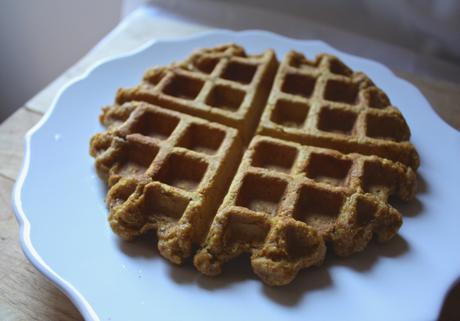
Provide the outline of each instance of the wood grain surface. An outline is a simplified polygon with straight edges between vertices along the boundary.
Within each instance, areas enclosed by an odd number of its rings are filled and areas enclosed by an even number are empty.
[[[35,320],[66,321],[83,319],[69,300],[50,282],[36,270],[27,260],[21,250],[19,244],[18,226],[11,209],[11,195],[14,182],[21,166],[24,144],[24,136],[28,129],[38,122],[42,115],[50,105],[59,89],[65,81],[83,72],[82,66],[66,73],[9,118],[0,125],[0,320],[4,321]],[[398,75],[410,81],[420,89],[439,115],[452,126],[460,131],[460,85],[456,84],[419,78],[413,74],[398,73]],[[131,34],[118,29],[117,41],[108,41],[102,46],[103,52],[90,53],[91,59],[86,56],[83,64],[87,67],[94,59],[99,58],[110,52],[110,42],[114,46],[123,47],[123,50],[134,47],[140,41],[144,41],[148,37],[141,32],[147,23],[141,21],[132,26],[124,29],[131,30]],[[453,320],[460,320],[460,286],[456,286],[452,290],[445,303],[440,319],[444,321]],[[188,33],[203,29],[199,27],[189,27],[182,26],[169,26],[168,30],[176,28],[175,32]],[[127,45],[121,46],[119,42],[126,42],[127,37],[131,41]],[[138,37],[137,41],[133,41],[134,37]]]
[[[50,282],[27,261],[20,247],[18,226],[11,207],[11,199],[13,184],[21,166],[24,146],[23,142],[25,133],[41,118],[40,114],[22,108],[0,125],[0,321],[39,320],[61,321],[82,320],[81,316],[71,302]]]

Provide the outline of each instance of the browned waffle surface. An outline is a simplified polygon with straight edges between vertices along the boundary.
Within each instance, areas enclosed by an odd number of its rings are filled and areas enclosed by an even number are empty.
[[[393,107],[385,93],[378,88],[362,73],[354,72],[334,56],[324,54],[320,55],[313,61],[307,59],[300,53],[291,50],[285,57],[278,70],[270,96],[259,126],[258,133],[311,145],[336,149],[345,152],[357,152],[363,154],[381,156],[417,168],[419,164],[418,153],[409,141],[410,131],[403,117],[397,108]]]
[[[158,234],[158,247],[161,254],[173,262],[178,263],[191,254],[192,246],[200,244],[237,166],[241,152],[241,145],[237,131],[234,129],[144,103],[132,103],[137,105],[126,121],[119,127],[95,136],[91,143],[91,152],[96,158],[96,167],[100,176],[106,180],[110,188],[107,195],[107,201],[110,211],[109,221],[114,231],[125,239],[132,239],[152,229]]]
[[[302,268],[322,264],[327,248],[341,256],[347,256],[364,249],[372,238],[385,242],[396,234],[402,222],[401,214],[388,203],[390,195],[407,201],[413,198],[416,180],[414,171],[419,165],[418,153],[409,141],[410,131],[400,111],[391,104],[387,96],[362,73],[354,72],[334,56],[322,54],[313,61],[307,60],[302,54],[292,51],[287,54],[279,67],[274,52],[270,49],[259,55],[249,55],[238,45],[224,45],[197,51],[184,61],[163,67],[157,67],[147,71],[141,84],[134,88],[118,90],[115,104],[104,108],[100,120],[107,130],[91,139],[91,153],[96,159],[96,170],[108,185],[107,202],[110,212],[109,219],[112,229],[124,239],[130,240],[153,229],[158,237],[158,247],[161,254],[172,262],[179,263],[193,254],[193,248],[200,248],[194,258],[195,267],[207,276],[220,274],[224,263],[244,252],[249,253],[253,270],[268,285],[282,285],[291,282]]]
[[[167,67],[154,68],[146,72],[143,83],[133,88],[127,89],[120,89],[116,99],[118,104],[133,100],[146,101],[167,108],[197,116],[239,129],[244,140],[248,142],[257,126],[260,115],[265,105],[278,64],[274,53],[271,49],[259,55],[247,55],[242,47],[234,45],[225,45],[216,48],[199,50],[186,60]]]
[[[389,240],[398,230],[402,222],[401,214],[387,203],[388,197],[394,195],[404,200],[410,199],[414,194],[415,174],[411,168],[379,157],[356,154],[345,155],[333,150],[307,146],[262,136],[256,136],[247,150],[229,191],[218,211],[203,247],[195,257],[194,262],[198,270],[207,275],[219,275],[223,263],[243,252],[250,252],[253,271],[269,285],[280,285],[290,283],[300,269],[321,263],[325,253],[325,241],[338,255],[345,256],[363,250],[374,235],[381,241]]]

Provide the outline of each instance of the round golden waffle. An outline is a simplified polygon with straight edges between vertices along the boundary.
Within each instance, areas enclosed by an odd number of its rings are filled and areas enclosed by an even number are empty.
[[[418,153],[409,141],[410,131],[400,111],[391,104],[387,96],[362,73],[354,72],[334,56],[323,54],[310,62],[301,53],[290,51],[279,65],[273,50],[250,56],[238,45],[223,45],[215,48],[198,50],[184,61],[148,70],[141,84],[133,88],[118,90],[115,104],[104,108],[100,120],[107,130],[91,139],[91,154],[95,157],[98,174],[108,183],[107,203],[110,211],[109,221],[113,230],[124,239],[130,240],[150,230],[157,232],[160,255],[175,263],[181,263],[199,247],[193,260],[197,269],[207,275],[219,275],[224,263],[244,252],[249,253],[254,272],[268,285],[283,285],[292,281],[300,269],[321,264],[328,248],[343,257],[364,249],[373,236],[380,241],[387,241],[395,235],[402,223],[402,215],[387,202],[390,195],[406,201],[414,196],[416,177],[414,171],[419,165]]]

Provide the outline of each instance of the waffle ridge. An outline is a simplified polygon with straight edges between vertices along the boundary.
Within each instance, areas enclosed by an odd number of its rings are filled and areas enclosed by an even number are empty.
[[[302,269],[323,264],[327,249],[339,256],[348,256],[363,250],[372,239],[384,242],[394,237],[402,223],[402,214],[388,203],[391,196],[407,202],[414,197],[419,156],[410,140],[410,130],[400,111],[392,105],[388,97],[365,74],[353,71],[335,56],[320,53],[313,62],[297,51],[290,51],[279,64],[272,49],[256,55],[249,55],[239,45],[228,44],[199,50],[184,60],[167,66],[150,68],[138,86],[118,90],[114,104],[103,108],[100,119],[106,130],[93,136],[89,145],[98,174],[108,185],[106,201],[109,209],[109,221],[113,231],[126,240],[132,240],[152,230],[157,234],[159,253],[173,263],[181,264],[191,255],[198,271],[209,276],[220,274],[226,262],[243,253],[249,253],[253,271],[268,285],[278,286],[290,283]]]

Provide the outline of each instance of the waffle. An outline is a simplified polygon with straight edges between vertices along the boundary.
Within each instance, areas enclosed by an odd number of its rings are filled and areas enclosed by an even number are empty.
[[[191,255],[192,247],[201,243],[227,186],[231,179],[241,154],[241,144],[238,132],[234,129],[144,103],[127,104],[126,109],[134,109],[127,120],[119,127],[94,136],[91,142],[91,153],[96,159],[96,167],[100,176],[107,182],[109,189],[106,200],[110,211],[109,219],[112,229],[124,239],[130,240],[150,230],[155,230],[158,237],[158,247],[161,254],[172,262],[181,263],[184,258]]]
[[[268,285],[282,285],[291,282],[302,268],[322,264],[327,248],[341,256],[347,256],[364,249],[372,238],[386,242],[396,234],[402,222],[402,215],[387,202],[391,195],[407,201],[413,197],[416,182],[414,171],[419,165],[418,153],[409,141],[410,131],[400,111],[391,104],[387,96],[362,73],[354,72],[334,56],[323,54],[311,62],[295,51],[289,52],[279,66],[273,50],[268,50],[259,55],[249,55],[238,45],[224,45],[213,48],[198,50],[185,60],[163,67],[155,67],[145,73],[142,83],[133,88],[119,90],[114,104],[103,109],[100,120],[107,130],[91,139],[91,154],[95,157],[96,169],[109,188],[106,199],[110,212],[109,221],[113,230],[124,239],[131,240],[151,230],[156,232],[160,254],[178,265],[194,254],[193,248],[200,248],[192,260],[197,269],[208,276],[220,274],[224,263],[244,252],[250,254],[253,271]]]
[[[291,282],[301,268],[322,264],[326,248],[325,241],[339,256],[346,256],[364,249],[374,235],[381,241],[386,241],[393,237],[402,223],[401,214],[387,203],[389,195],[393,195],[407,201],[414,195],[415,175],[410,167],[375,156],[366,156],[358,154],[345,154],[329,149],[301,145],[263,136],[256,136],[248,148],[227,194],[217,213],[203,247],[195,256],[194,263],[197,269],[207,275],[220,274],[223,263],[244,252],[250,252],[253,271],[268,285],[282,285]]]
[[[415,169],[419,166],[419,157],[413,146],[409,141],[410,131],[403,117],[397,108],[391,106],[390,101],[383,91],[376,87],[369,78],[362,73],[354,72],[334,56],[324,54],[318,55],[314,61],[307,60],[302,53],[291,51],[285,57],[278,70],[267,106],[261,118],[258,133],[310,145],[331,148],[347,153],[354,152],[369,155],[375,155],[401,162]]]
[[[133,88],[118,90],[115,106],[109,107],[107,112],[126,102],[136,100],[147,102],[223,124],[238,129],[244,141],[248,143],[252,136],[265,103],[278,65],[274,52],[270,49],[260,55],[247,55],[242,47],[234,45],[226,45],[198,51],[189,58],[182,62],[166,67],[154,68],[147,71],[141,84]],[[113,120],[109,117],[102,117],[108,124]]]

